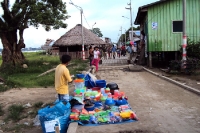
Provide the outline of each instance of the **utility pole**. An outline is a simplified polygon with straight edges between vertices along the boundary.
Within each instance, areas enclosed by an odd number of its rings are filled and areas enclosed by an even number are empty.
[[[131,8],[126,8],[124,9],[129,9],[130,11],[130,17],[131,31],[131,36],[130,41],[133,41],[133,32],[132,19],[132,10],[131,5],[131,0],[130,1],[130,3],[126,4],[131,6],[129,7]]]
[[[186,49],[187,45],[187,41],[186,28],[186,0],[183,0],[183,42],[182,46],[183,52],[182,57],[182,61],[186,61],[187,59],[186,60],[187,53]]]
[[[125,31],[125,43],[124,43],[126,46],[126,28]]]
[[[122,25],[119,31],[121,31],[120,39],[120,43],[119,46],[120,48],[123,41],[122,32]]]
[[[85,59],[85,55],[84,46],[84,42],[83,29],[82,16],[83,12],[82,8],[80,9],[81,15],[81,22],[82,30],[81,28],[82,36],[82,55],[84,61]]]
[[[76,8],[80,10],[81,16],[81,27],[82,41],[82,56],[83,60],[85,60],[85,56],[84,45],[84,39],[83,26],[82,19],[83,9],[80,7],[71,2],[68,4],[71,4],[75,6]]]

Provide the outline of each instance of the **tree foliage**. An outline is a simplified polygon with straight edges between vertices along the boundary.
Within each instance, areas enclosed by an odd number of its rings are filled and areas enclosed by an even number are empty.
[[[22,62],[24,58],[23,54],[21,53],[21,49],[25,47],[23,35],[25,29],[30,28],[28,27],[33,26],[37,28],[41,25],[46,31],[50,31],[52,29],[67,28],[67,24],[63,21],[68,18],[66,8],[66,3],[62,2],[62,0],[15,0],[14,4],[11,7],[10,3],[10,0],[3,0],[1,3],[1,7],[3,11],[3,15],[1,16],[0,17],[0,37],[3,45],[3,49],[2,54],[3,63],[2,65],[6,63],[10,63],[14,64]]]
[[[100,30],[99,28],[94,28],[90,31],[92,32],[98,36],[99,37],[103,37],[103,35]]]

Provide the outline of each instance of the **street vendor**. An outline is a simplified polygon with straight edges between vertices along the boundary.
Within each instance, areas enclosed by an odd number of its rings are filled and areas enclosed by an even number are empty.
[[[69,63],[71,59],[71,56],[67,55],[63,55],[61,58],[61,64],[58,65],[55,70],[55,89],[58,95],[59,102],[60,101],[69,101],[69,92],[68,87],[69,89],[68,84],[70,82],[72,82],[72,77],[74,76],[70,76],[70,73],[67,67],[66,67]]]

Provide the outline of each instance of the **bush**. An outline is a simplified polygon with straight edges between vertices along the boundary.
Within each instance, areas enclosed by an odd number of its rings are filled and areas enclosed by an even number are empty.
[[[200,59],[200,41],[196,42],[191,40],[191,39],[188,38],[187,43],[186,52],[187,50],[187,57]],[[182,54],[182,48],[181,46],[180,51]]]
[[[187,60],[183,62],[183,61],[178,60],[174,60],[170,61],[169,68],[170,71],[173,70],[180,72],[182,71],[187,74],[189,74],[193,73],[198,69],[200,68],[200,61],[199,59],[191,58],[187,58]]]

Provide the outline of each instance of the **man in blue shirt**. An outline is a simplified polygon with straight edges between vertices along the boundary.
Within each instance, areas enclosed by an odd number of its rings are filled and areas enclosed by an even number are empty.
[[[127,64],[131,64],[131,61],[133,57],[134,52],[133,54],[133,51],[131,43],[126,49],[129,54],[127,62],[129,63]]]
[[[116,52],[116,48],[114,44],[111,50],[112,52],[113,59],[115,59]]]

